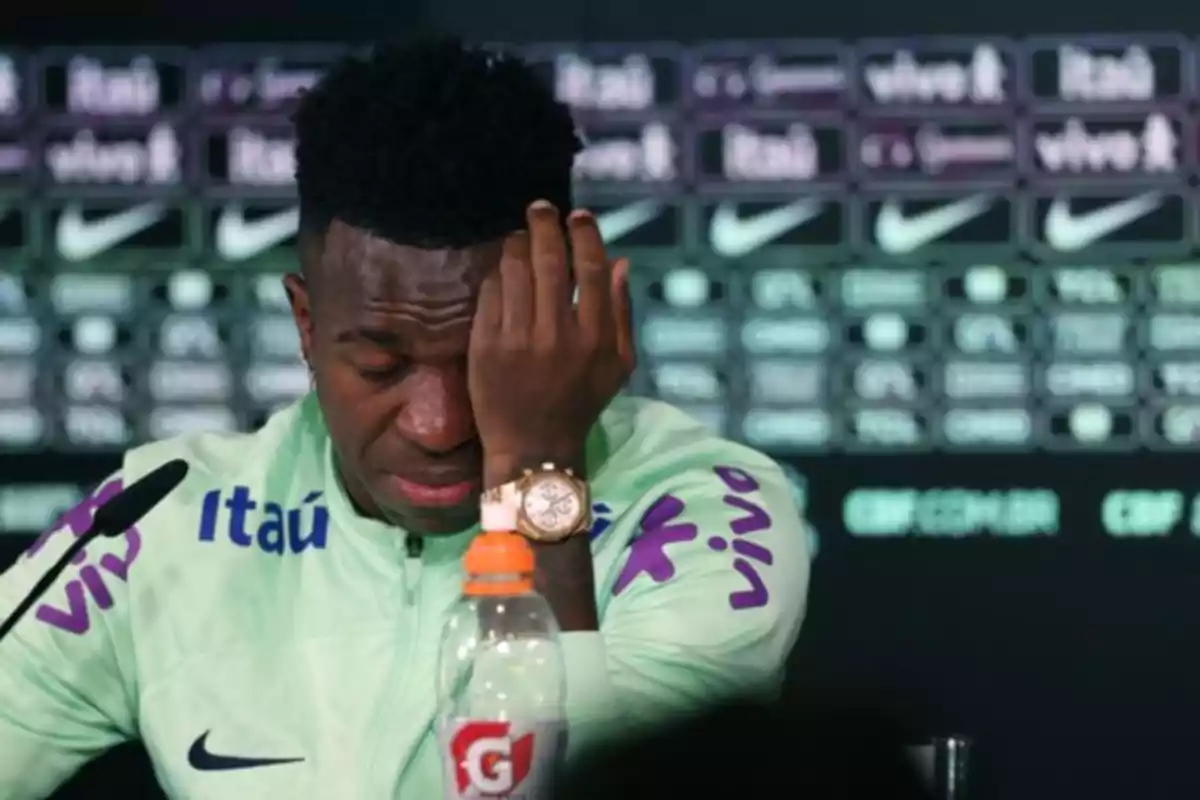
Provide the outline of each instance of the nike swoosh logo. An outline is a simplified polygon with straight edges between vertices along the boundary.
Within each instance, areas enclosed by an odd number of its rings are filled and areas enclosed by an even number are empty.
[[[229,771],[303,762],[304,758],[249,758],[214,754],[207,749],[207,739],[211,732],[206,730],[192,745],[188,753],[188,762],[195,769],[199,771]]]
[[[784,233],[807,222],[818,215],[826,205],[822,200],[804,199],[748,217],[739,217],[735,203],[722,203],[715,209],[709,225],[710,245],[718,255],[730,258],[741,257],[759,248]]]
[[[297,233],[299,221],[299,208],[291,208],[251,221],[246,220],[240,207],[232,206],[223,209],[216,223],[214,235],[216,250],[221,257],[230,261],[240,261],[256,256]]]
[[[655,219],[663,209],[663,204],[656,200],[646,199],[602,213],[597,216],[597,223],[602,239],[606,242],[618,239],[636,229]]]
[[[1056,250],[1070,252],[1081,250],[1093,244],[1113,232],[1146,215],[1161,205],[1162,195],[1158,192],[1147,192],[1077,216],[1072,215],[1069,198],[1054,198],[1046,214],[1043,231],[1046,243]]]
[[[993,202],[991,195],[972,195],[906,218],[898,202],[888,200],[880,210],[875,223],[875,242],[885,252],[898,255],[910,253],[934,241],[983,213]]]
[[[148,228],[163,218],[166,212],[164,205],[158,202],[149,202],[93,220],[86,220],[83,215],[82,207],[76,204],[65,208],[58,220],[56,228],[56,245],[60,256],[67,260],[76,262],[90,259]]]

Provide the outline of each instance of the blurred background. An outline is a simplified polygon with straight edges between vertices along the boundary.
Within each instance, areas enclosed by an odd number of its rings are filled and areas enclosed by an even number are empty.
[[[59,9],[53,0],[39,9],[5,9],[0,41],[0,566],[112,468],[128,445],[203,428],[252,428],[308,386],[278,278],[294,264],[290,102],[333,58],[376,37],[443,30],[519,47],[574,108],[590,146],[578,162],[578,199],[601,213],[614,250],[632,256],[642,359],[635,390],[663,398],[776,456],[792,470],[798,499],[820,533],[808,620],[791,666],[794,695],[887,710],[917,734],[963,733],[975,739],[972,798],[1179,798],[1200,788],[1193,766],[1200,655],[1192,622],[1200,552],[1195,446],[1200,437],[1200,226],[1197,211],[1200,32],[1196,10],[1163,0],[1082,7],[1064,2],[965,4],[950,0],[812,5],[758,0],[429,1],[328,3],[243,0],[173,7],[125,2],[98,10]],[[90,770],[91,787],[144,767],[133,750]]]

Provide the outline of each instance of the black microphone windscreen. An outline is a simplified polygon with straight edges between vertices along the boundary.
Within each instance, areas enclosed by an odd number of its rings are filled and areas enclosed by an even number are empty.
[[[188,464],[180,459],[174,459],[158,467],[128,486],[96,511],[93,518],[92,529],[106,536],[118,536],[134,525],[183,480],[189,469]]]

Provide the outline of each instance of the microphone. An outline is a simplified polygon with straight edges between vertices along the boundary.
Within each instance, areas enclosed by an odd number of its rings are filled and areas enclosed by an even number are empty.
[[[4,639],[16,624],[53,583],[71,561],[92,541],[100,536],[115,537],[121,535],[134,525],[182,482],[189,469],[188,464],[180,459],[174,459],[160,466],[125,488],[94,512],[92,523],[86,532],[76,538],[60,558],[35,585],[14,610],[0,625],[0,640]]]

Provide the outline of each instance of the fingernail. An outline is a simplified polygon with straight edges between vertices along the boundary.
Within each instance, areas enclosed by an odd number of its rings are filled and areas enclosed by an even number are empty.
[[[577,209],[572,211],[568,218],[571,222],[580,222],[591,218],[592,216],[591,212],[585,209]]]
[[[530,204],[530,209],[536,211],[550,211],[554,210],[553,204],[544,199],[539,199]]]

